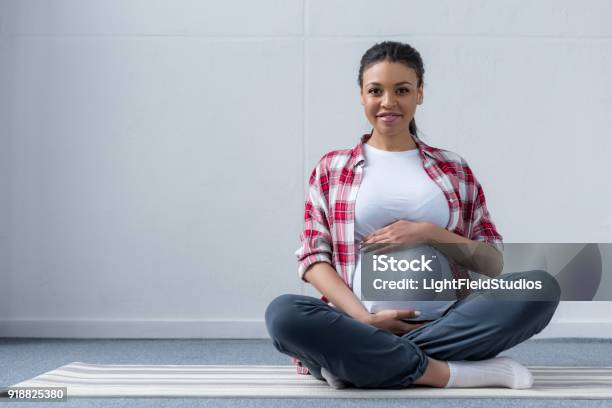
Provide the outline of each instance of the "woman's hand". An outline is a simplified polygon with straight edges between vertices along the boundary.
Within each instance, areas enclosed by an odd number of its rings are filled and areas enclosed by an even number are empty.
[[[367,236],[363,239],[361,244],[363,248],[367,249],[384,247],[394,244],[408,245],[415,244],[421,244],[426,243],[426,233],[429,226],[427,222],[417,222],[405,220],[399,220],[395,222],[377,230]]]
[[[374,314],[370,314],[367,323],[381,329],[389,331],[400,336],[410,332],[428,322],[416,323],[409,323],[400,319],[408,319],[416,317],[417,315],[414,310],[405,310],[389,309],[380,311]]]

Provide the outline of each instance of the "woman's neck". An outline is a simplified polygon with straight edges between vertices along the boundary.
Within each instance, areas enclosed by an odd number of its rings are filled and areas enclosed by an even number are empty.
[[[412,150],[418,148],[413,138],[409,132],[390,136],[385,136],[378,134],[375,129],[372,134],[372,135],[366,143],[371,146],[381,150],[392,151],[394,152]]]

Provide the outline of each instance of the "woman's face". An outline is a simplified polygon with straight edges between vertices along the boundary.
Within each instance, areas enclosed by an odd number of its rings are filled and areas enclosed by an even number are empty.
[[[421,105],[423,98],[423,91],[422,86],[417,86],[418,78],[415,70],[401,63],[383,61],[370,66],[363,73],[362,79],[361,100],[367,118],[374,128],[375,132],[381,135],[392,136],[408,133],[409,124],[414,116],[417,105]]]

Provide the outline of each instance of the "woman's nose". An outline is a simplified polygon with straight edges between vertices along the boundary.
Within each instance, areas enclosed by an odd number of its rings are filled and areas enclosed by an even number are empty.
[[[395,104],[395,100],[392,94],[386,94],[383,98],[382,103],[383,107],[389,108],[394,106]]]

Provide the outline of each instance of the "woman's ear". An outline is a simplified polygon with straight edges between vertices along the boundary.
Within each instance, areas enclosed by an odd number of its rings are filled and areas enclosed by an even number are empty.
[[[422,85],[418,87],[417,94],[417,104],[420,105],[423,103],[423,87]]]

